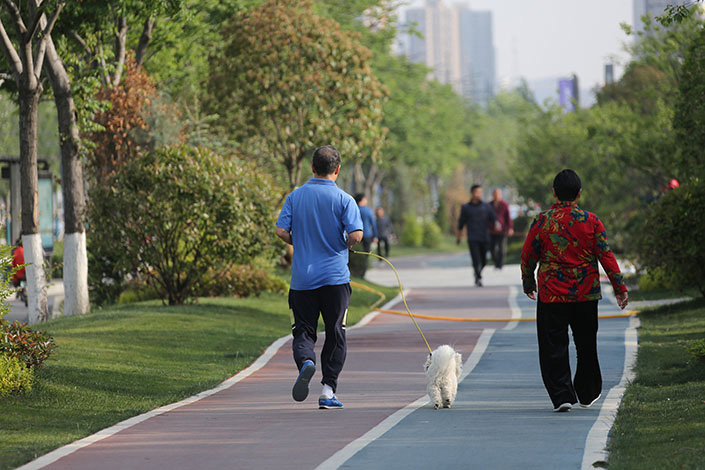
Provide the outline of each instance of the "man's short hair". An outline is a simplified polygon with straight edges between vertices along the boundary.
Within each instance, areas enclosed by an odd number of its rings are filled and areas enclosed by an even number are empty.
[[[564,169],[555,176],[553,183],[553,188],[559,201],[575,201],[582,187],[581,181],[577,173],[570,169]]]
[[[471,194],[477,189],[483,187],[479,184],[473,184],[470,190]]]
[[[354,199],[357,204],[359,204],[366,196],[365,194],[360,192],[361,193],[357,193],[354,195]]]
[[[338,150],[334,147],[330,145],[326,145],[317,148],[313,154],[312,161],[314,170],[318,176],[326,176],[334,173],[335,171],[341,163],[341,156]]]

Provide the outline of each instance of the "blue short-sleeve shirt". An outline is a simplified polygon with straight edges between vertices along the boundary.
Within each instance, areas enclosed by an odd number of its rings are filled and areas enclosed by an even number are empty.
[[[350,282],[350,273],[348,267],[348,250],[346,242],[346,233],[364,229],[359,209],[352,197],[343,191],[332,180],[313,178],[305,184],[292,192],[287,198],[275,225],[291,233],[294,250],[292,267],[291,290],[312,290],[327,285],[340,285]]]

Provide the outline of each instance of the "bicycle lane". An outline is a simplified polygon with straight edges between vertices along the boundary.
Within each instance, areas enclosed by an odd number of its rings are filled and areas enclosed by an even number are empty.
[[[335,468],[360,469],[496,468],[501,469],[586,469],[606,459],[604,447],[623,389],[625,373],[629,368],[631,341],[635,341],[634,319],[620,318],[600,321],[598,346],[603,376],[603,397],[589,409],[575,408],[569,413],[553,413],[540,376],[534,322],[522,322],[515,329],[497,330],[491,339],[484,354],[470,375],[460,384],[455,405],[451,410],[433,410],[425,406],[410,414],[388,431],[347,459],[336,462]],[[517,301],[523,317],[535,317],[535,303],[524,297]],[[620,312],[614,304],[606,300],[600,304],[600,315],[608,315]],[[576,356],[571,346],[571,360]]]

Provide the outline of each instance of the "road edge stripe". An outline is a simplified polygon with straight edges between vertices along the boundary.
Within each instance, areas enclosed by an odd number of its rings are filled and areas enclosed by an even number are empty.
[[[627,386],[635,377],[634,367],[636,360],[638,348],[638,338],[637,329],[641,323],[638,317],[631,317],[624,335],[625,355],[623,372],[620,382],[609,391],[600,409],[599,415],[588,433],[585,443],[585,448],[581,465],[582,470],[594,470],[593,462],[606,462],[608,458],[607,441],[619,407]]]

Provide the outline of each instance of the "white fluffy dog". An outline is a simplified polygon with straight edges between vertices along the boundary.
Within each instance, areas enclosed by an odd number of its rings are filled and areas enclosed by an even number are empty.
[[[458,383],[458,379],[461,373],[462,365],[462,356],[458,353],[449,345],[444,345],[437,348],[427,360],[424,367],[426,372],[427,386],[427,390],[433,404],[434,409],[445,408],[450,408],[456,398]]]

